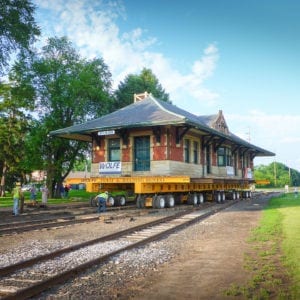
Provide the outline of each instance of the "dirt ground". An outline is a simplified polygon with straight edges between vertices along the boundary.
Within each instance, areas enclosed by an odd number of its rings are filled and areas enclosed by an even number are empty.
[[[122,298],[141,299],[145,300],[162,299],[245,299],[245,296],[225,296],[224,291],[229,288],[232,284],[239,285],[245,285],[251,274],[244,269],[245,262],[243,257],[247,251],[251,251],[249,243],[246,242],[251,230],[257,226],[261,216],[261,208],[266,205],[268,199],[262,199],[258,200],[249,200],[241,202],[233,207],[228,208],[225,212],[221,212],[211,217],[204,222],[204,229],[200,232],[195,233],[195,238],[185,242],[183,249],[189,249],[181,252],[180,256],[165,265],[157,272],[152,273],[146,278],[142,278],[122,293]]]
[[[241,201],[225,210],[219,212],[200,222],[169,237],[168,243],[180,253],[167,262],[158,266],[155,270],[149,270],[137,278],[126,280],[126,284],[113,285],[110,290],[109,297],[102,296],[101,287],[99,283],[94,287],[97,297],[92,299],[116,299],[123,300],[132,299],[151,300],[212,299],[249,299],[245,295],[233,296],[225,296],[225,291],[235,286],[241,286],[246,285],[253,275],[245,266],[245,254],[254,252],[253,246],[247,241],[252,229],[258,225],[262,215],[262,209],[268,202],[269,197],[260,197]],[[2,237],[0,245],[0,252],[15,245],[22,244],[23,239],[27,240],[31,235],[41,241],[51,239],[55,240],[64,237],[81,240],[83,236],[86,236],[86,232],[92,233],[90,224],[84,224],[74,227],[67,227],[63,230],[49,231],[46,236],[43,232],[27,233],[22,235],[13,242],[10,237]],[[54,293],[57,297],[46,299],[78,299],[74,287],[82,284],[79,277],[74,283],[61,292]],[[113,224],[104,224],[100,222],[97,226],[93,225],[96,234],[102,231],[107,232],[107,228]],[[258,299],[279,299],[273,293],[271,297]],[[62,298],[58,296],[65,293],[70,295]],[[280,266],[277,273],[282,270]]]

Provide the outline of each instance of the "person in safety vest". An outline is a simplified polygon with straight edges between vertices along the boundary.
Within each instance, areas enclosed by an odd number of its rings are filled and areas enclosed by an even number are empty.
[[[14,216],[18,216],[19,214],[19,201],[22,196],[21,186],[22,185],[18,182],[12,192],[13,196],[13,214]]]
[[[106,202],[108,198],[108,192],[106,191],[103,193],[101,193],[97,196],[98,200],[98,213],[103,212],[107,211],[106,210]]]

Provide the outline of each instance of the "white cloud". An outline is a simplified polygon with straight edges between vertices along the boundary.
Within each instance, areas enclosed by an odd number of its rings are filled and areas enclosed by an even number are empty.
[[[208,77],[212,76],[217,64],[219,56],[218,49],[215,44],[209,44],[200,57],[193,64],[189,74],[184,74],[175,68],[170,60],[161,53],[151,51],[151,47],[155,45],[157,41],[155,37],[149,37],[144,29],[140,28],[134,28],[130,31],[122,33],[117,24],[118,19],[126,20],[126,11],[121,1],[113,1],[106,3],[98,1],[96,6],[93,1],[56,0],[54,3],[47,0],[35,0],[36,4],[45,15],[40,19],[42,30],[46,35],[59,36],[65,35],[77,46],[84,57],[102,57],[112,72],[115,87],[127,75],[131,73],[139,73],[143,67],[150,68],[158,78],[162,85],[170,95],[174,104],[180,104],[184,109],[191,105],[190,101],[193,101],[194,105],[201,102],[202,105],[210,105],[214,104],[219,95],[212,91],[204,87],[204,82]]]
[[[254,110],[246,114],[235,115],[231,114],[225,115],[226,120],[230,130],[244,139],[248,141],[248,130],[250,133],[250,142],[258,146],[276,153],[276,158],[265,158],[257,159],[255,160],[266,164],[275,159],[279,162],[286,164],[295,169],[300,169],[300,156],[299,147],[300,137],[299,133],[300,123],[300,115],[269,115],[258,110]]]

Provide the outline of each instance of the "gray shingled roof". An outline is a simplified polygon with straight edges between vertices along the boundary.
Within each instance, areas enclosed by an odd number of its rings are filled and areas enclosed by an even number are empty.
[[[224,138],[232,142],[255,151],[257,156],[273,156],[273,153],[253,145],[245,141],[233,134],[226,135],[214,129],[209,126],[212,119],[216,117],[216,115],[208,116],[197,116],[169,103],[155,99],[150,94],[148,97],[140,101],[135,102],[121,109],[109,114],[82,124],[80,124],[50,132],[50,135],[66,138],[91,142],[93,133],[97,133],[98,131],[115,130],[126,128],[135,128],[148,127],[172,124],[172,125],[185,126],[190,126],[200,130],[216,137]]]

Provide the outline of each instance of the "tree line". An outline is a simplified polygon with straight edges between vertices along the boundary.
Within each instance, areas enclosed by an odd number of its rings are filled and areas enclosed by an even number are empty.
[[[286,185],[291,186],[300,186],[300,174],[297,170],[290,168],[284,164],[279,162],[273,162],[266,166],[264,165],[255,166],[254,170],[255,180],[267,180],[271,183],[265,186],[274,187],[278,187],[282,188]]]
[[[157,78],[150,69],[143,68],[139,74],[128,74],[115,90],[112,89],[112,77],[109,68],[101,57],[90,60],[81,56],[67,37],[49,37],[43,49],[35,49],[34,44],[40,36],[41,32],[33,17],[36,7],[28,0],[0,0],[0,143],[0,196],[4,196],[6,190],[10,190],[16,181],[23,183],[28,180],[28,175],[34,170],[45,170],[47,174],[46,183],[50,192],[50,197],[60,197],[59,189],[69,172],[74,168],[74,164],[84,161],[90,152],[89,145],[83,142],[49,137],[50,131],[82,123],[109,113],[121,108],[133,102],[133,94],[147,91],[163,101],[169,101],[169,96],[162,87]],[[14,61],[10,60],[12,56],[16,57]]]

